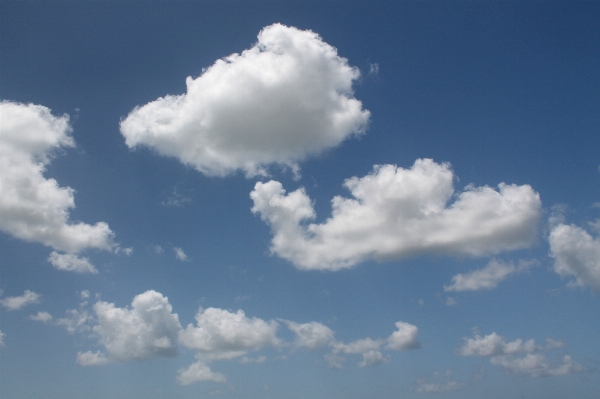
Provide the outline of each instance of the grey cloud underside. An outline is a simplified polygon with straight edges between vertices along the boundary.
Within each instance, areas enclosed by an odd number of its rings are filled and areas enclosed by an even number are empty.
[[[338,56],[336,49],[323,41],[316,33],[278,24],[265,27],[259,34],[256,45],[240,54],[236,53],[217,61],[197,78],[187,77],[187,93],[176,96],[166,96],[135,109],[121,122],[121,131],[129,147],[146,146],[155,149],[159,154],[174,157],[208,175],[221,177],[241,169],[249,176],[264,174],[267,166],[274,163],[290,166],[296,171],[297,163],[308,156],[336,146],[350,136],[363,133],[367,126],[369,114],[352,94],[352,83],[360,75],[357,69],[349,66],[346,59]]]
[[[335,197],[332,201],[332,216],[321,224],[305,223],[316,216],[310,199],[302,188],[287,194],[279,181],[258,182],[250,195],[254,203],[252,210],[271,226],[273,236],[271,249],[273,253],[288,260],[300,269],[340,270],[370,259],[394,259],[426,253],[435,253],[455,255],[482,256],[528,247],[536,242],[541,208],[540,196],[528,185],[517,186],[501,183],[496,190],[489,187],[469,187],[455,195],[453,185],[454,176],[448,164],[439,164],[429,159],[419,159],[409,170],[392,165],[376,166],[371,174],[346,180],[344,184],[354,198]]]

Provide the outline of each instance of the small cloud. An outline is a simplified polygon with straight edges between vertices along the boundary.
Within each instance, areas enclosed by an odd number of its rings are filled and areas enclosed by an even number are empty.
[[[368,75],[376,76],[379,72],[379,67],[378,63],[369,63],[369,70]]]
[[[458,300],[457,302],[454,298],[449,296],[450,297],[447,297],[445,304],[448,306],[454,306],[458,304]]]
[[[97,274],[98,270],[90,263],[88,258],[81,258],[74,254],[67,253],[65,254],[60,254],[55,251],[53,251],[47,259],[56,269],[66,271],[71,271],[77,273],[86,273]]]
[[[417,381],[417,393],[440,393],[453,391],[461,389],[465,387],[467,383],[456,381],[453,377],[451,370],[447,370],[446,373],[435,373],[431,382],[426,378],[422,378]]]
[[[4,342],[5,334],[0,331],[0,346],[4,346],[5,344]]]
[[[53,319],[52,315],[49,313],[44,311],[40,311],[35,315],[30,315],[29,318],[34,321],[39,321],[45,323],[47,323]]]
[[[10,297],[0,300],[0,304],[6,309],[10,311],[18,310],[24,307],[32,304],[36,304],[40,302],[41,295],[29,290],[25,290],[23,296]]]
[[[133,252],[133,248],[129,247],[130,248],[120,248],[120,247],[115,250],[116,255],[117,254],[121,254],[121,253],[127,256],[131,256],[131,255]]]
[[[177,185],[173,189],[171,193],[166,197],[168,198],[160,203],[164,206],[176,207],[180,207],[187,203],[191,202],[192,198],[184,192],[180,191]]]
[[[85,352],[78,352],[77,355],[76,362],[81,366],[93,366],[104,365],[109,362],[108,358],[102,353],[100,351],[94,352],[89,351]]]
[[[174,250],[176,259],[180,260],[181,261],[188,261],[188,257],[184,252],[182,248],[178,247],[174,247],[173,250]]]
[[[153,245],[153,251],[157,254],[162,254],[164,253],[164,249],[159,245],[155,245],[154,247]]]
[[[419,299],[418,303],[420,306],[424,306],[425,304],[424,300],[423,299]]]
[[[448,285],[444,285],[444,291],[448,292],[452,291],[457,292],[467,291],[488,290],[496,288],[498,284],[513,274],[520,274],[539,264],[536,260],[527,260],[529,261],[520,260],[516,266],[513,262],[501,262],[493,258],[484,268],[468,272],[464,274],[458,274],[452,277],[452,284]]]

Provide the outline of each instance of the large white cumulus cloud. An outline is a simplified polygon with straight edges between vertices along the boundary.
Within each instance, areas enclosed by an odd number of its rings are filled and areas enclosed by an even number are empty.
[[[448,164],[439,164],[429,159],[418,159],[409,170],[392,165],[376,166],[371,174],[361,178],[355,177],[346,180],[344,184],[355,198],[350,199],[337,196],[332,200],[332,216],[321,224],[302,224],[316,216],[309,197],[302,188],[287,194],[279,181],[258,182],[250,195],[254,203],[252,211],[270,224],[274,235],[271,248],[272,252],[290,261],[301,269],[339,270],[368,259],[398,258],[426,252],[476,256],[481,256],[530,246],[536,239],[541,206],[539,195],[528,185],[517,186],[501,183],[496,190],[489,187],[470,187],[457,194],[453,202],[449,203],[454,194],[453,183],[454,176]]]
[[[549,238],[551,256],[555,259],[554,270],[562,276],[574,276],[576,280],[575,283],[582,286],[589,285],[595,292],[600,292],[600,237],[595,238],[583,229],[574,225],[559,224],[551,230]]]
[[[113,233],[105,222],[99,222],[94,225],[69,220],[69,209],[74,207],[74,189],[67,187],[60,187],[54,179],[46,179],[43,174],[54,153],[62,148],[74,146],[68,116],[57,117],[52,115],[49,109],[40,105],[24,104],[2,101],[0,108],[0,230],[26,241],[38,242],[61,251],[76,253],[87,248],[96,248],[110,250],[113,246]]]
[[[105,348],[111,360],[124,361],[146,359],[157,357],[171,357],[177,355],[177,342],[178,334],[181,328],[177,314],[173,313],[167,297],[158,292],[150,290],[134,297],[130,308],[120,308],[111,303],[100,301],[94,305],[94,310],[97,317],[97,324],[92,329],[100,338],[100,342]],[[80,364],[101,364],[100,359],[104,359],[104,355],[87,353],[78,357]]]
[[[239,54],[235,53],[216,62],[195,79],[187,77],[187,94],[175,96],[169,95],[135,109],[121,122],[121,131],[129,147],[148,146],[167,156],[172,156],[208,175],[222,176],[241,169],[248,175],[262,174],[268,164],[277,163],[297,167],[296,163],[307,156],[335,146],[351,135],[364,132],[370,115],[352,95],[352,82],[359,77],[359,70],[349,66],[346,59],[338,56],[336,49],[323,41],[316,33],[278,24],[265,27],[259,34],[257,44]]]

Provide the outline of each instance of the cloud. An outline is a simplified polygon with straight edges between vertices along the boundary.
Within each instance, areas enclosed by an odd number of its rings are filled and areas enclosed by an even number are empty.
[[[76,360],[77,364],[84,366],[93,366],[104,365],[109,363],[109,359],[105,355],[99,351],[95,352],[96,353],[89,351],[85,352],[78,352]]]
[[[84,309],[79,310],[77,309],[70,309],[66,311],[67,317],[58,319],[56,322],[56,325],[65,327],[68,332],[72,334],[91,331],[94,322],[94,318],[90,315],[88,311]]]
[[[188,260],[188,256],[184,253],[183,249],[178,247],[174,247],[173,249],[175,254],[176,259],[182,261],[186,261]]]
[[[96,268],[89,262],[89,259],[84,257],[82,258],[74,254],[60,254],[54,251],[53,251],[48,258],[48,260],[56,269],[66,271],[70,271],[78,273],[86,273],[97,274],[98,272]]]
[[[304,347],[313,350],[329,345],[335,342],[334,333],[330,328],[318,322],[298,323],[286,320],[282,320],[286,325],[296,336],[294,343],[297,347]]]
[[[53,318],[51,314],[47,312],[43,311],[39,311],[36,315],[30,315],[29,318],[34,321],[39,321],[45,323],[46,323],[50,322]]]
[[[435,373],[433,378],[434,382],[428,382],[428,378],[424,378],[417,380],[417,393],[441,393],[453,391],[461,389],[465,387],[467,383],[456,381],[454,378],[451,370],[447,370],[446,373]]]
[[[564,342],[551,339],[547,339],[546,347],[538,345],[533,339],[524,342],[521,338],[511,342],[506,342],[504,338],[495,333],[482,337],[478,335],[473,338],[463,338],[463,345],[456,350],[457,354],[464,356],[477,356],[490,357],[490,363],[511,372],[528,375],[533,378],[548,376],[556,376],[584,372],[586,368],[566,354],[559,364],[553,364],[548,361],[546,356],[543,352],[554,350],[564,346]]]
[[[426,253],[437,253],[457,255],[481,256],[528,247],[536,241],[541,204],[538,194],[528,185],[519,186],[500,183],[498,191],[488,187],[469,187],[455,195],[455,202],[449,203],[454,194],[453,184],[454,176],[448,164],[438,164],[429,159],[418,159],[410,170],[391,165],[375,166],[372,173],[362,178],[354,177],[346,180],[344,184],[355,198],[350,199],[337,196],[332,199],[332,216],[321,224],[304,224],[305,220],[315,219],[315,213],[310,199],[303,188],[287,194],[278,181],[258,182],[250,195],[254,203],[252,210],[271,226],[273,233],[271,252],[290,261],[298,268],[308,270],[339,270],[369,259],[394,259]]]
[[[452,277],[452,283],[449,285],[444,285],[444,292],[452,292],[475,291],[485,289],[489,290],[497,287],[498,283],[504,280],[511,275],[521,273],[529,269],[538,263],[534,260],[526,261],[520,260],[517,267],[513,262],[503,262],[493,259],[483,268],[463,274],[458,274]]]
[[[377,339],[365,338],[346,343],[334,339],[334,332],[326,326],[318,322],[298,323],[282,320],[286,325],[296,336],[294,343],[296,347],[302,347],[313,350],[328,346],[332,348],[330,353],[325,355],[325,359],[331,368],[343,368],[344,357],[341,355],[362,355],[362,360],[358,363],[359,367],[373,366],[390,361],[390,357],[383,354],[381,350],[388,350],[401,351],[419,348],[420,344],[417,340],[418,328],[411,324],[399,321],[395,323],[397,330],[385,339]]]
[[[589,285],[595,292],[600,292],[600,238],[592,236],[584,230],[574,225],[559,224],[551,230],[549,237],[550,249],[550,256],[554,258],[554,269],[560,276],[575,276],[575,285],[584,286]]]
[[[102,222],[91,225],[80,222],[73,223],[69,221],[69,209],[74,207],[74,189],[67,187],[59,187],[55,179],[46,179],[43,175],[54,154],[63,148],[74,146],[74,141],[70,135],[71,129],[68,116],[54,117],[49,109],[40,105],[24,104],[2,101],[0,105],[0,182],[2,189],[0,193],[0,230],[26,241],[38,242],[60,251],[76,253],[88,248],[111,250],[115,245],[112,240],[114,234],[106,223]]]
[[[223,374],[213,372],[207,364],[219,360],[229,360],[241,357],[252,351],[267,347],[277,347],[282,343],[276,336],[278,323],[272,320],[268,322],[256,317],[248,318],[243,311],[239,310],[235,313],[220,308],[210,308],[206,309],[200,309],[196,316],[196,326],[189,324],[179,335],[179,340],[185,347],[195,350],[198,361],[193,363],[187,368],[178,371],[178,380],[181,384],[186,385],[201,381],[225,382],[226,378]]]
[[[5,346],[4,339],[6,335],[4,332],[3,334],[0,330],[0,346]]]
[[[257,44],[239,54],[235,53],[216,62],[195,79],[191,77],[186,78],[187,93],[176,96],[168,95],[133,110],[119,125],[128,147],[145,146],[155,149],[161,155],[173,157],[207,175],[224,176],[241,169],[249,176],[265,174],[265,167],[274,163],[288,166],[297,171],[297,163],[308,156],[336,146],[349,137],[365,131],[370,115],[352,95],[352,84],[359,76],[359,70],[349,66],[346,59],[338,56],[336,49],[323,41],[318,34],[278,24],[265,27],[259,34]]]
[[[0,304],[9,311],[13,311],[18,310],[26,306],[39,303],[41,298],[41,295],[29,290],[25,290],[23,296],[8,297],[0,300]]]
[[[117,308],[114,304],[101,301],[97,302],[93,308],[97,318],[97,323],[93,328],[93,332],[99,336],[99,341],[105,348],[111,360],[124,361],[147,359],[158,357],[174,357],[177,353],[177,337],[181,327],[177,314],[172,313],[172,308],[167,298],[152,289],[134,297],[130,308]]]

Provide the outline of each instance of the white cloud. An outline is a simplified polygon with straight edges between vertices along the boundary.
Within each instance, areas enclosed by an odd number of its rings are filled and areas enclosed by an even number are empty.
[[[5,346],[4,339],[6,335],[4,332],[3,334],[0,330],[0,346]]]
[[[160,254],[164,253],[164,249],[159,245],[155,245],[153,248],[153,249],[156,254]]]
[[[573,361],[571,357],[567,355],[563,356],[562,363],[556,365],[548,363],[546,357],[542,354],[528,354],[521,358],[517,358],[510,356],[495,356],[490,359],[490,363],[494,365],[500,366],[509,371],[519,374],[524,374],[529,375],[533,378],[548,376],[557,376],[578,373],[585,371],[585,369],[580,363]]]
[[[446,373],[435,373],[433,378],[434,382],[428,382],[428,378],[424,378],[417,380],[417,393],[441,393],[453,391],[458,390],[463,388],[467,385],[463,382],[456,381],[453,376],[451,370],[447,370]]]
[[[330,328],[318,322],[298,323],[286,320],[282,320],[291,331],[295,334],[296,338],[294,344],[298,347],[304,347],[312,350],[327,346],[335,342],[334,333]]]
[[[110,362],[104,354],[99,351],[95,352],[88,351],[86,352],[78,352],[76,360],[77,364],[84,366],[93,366],[104,365]]]
[[[0,185],[0,230],[26,241],[38,242],[58,250],[70,253],[76,253],[87,248],[111,250],[115,245],[112,240],[114,234],[106,223],[102,222],[91,225],[80,222],[73,223],[69,221],[69,209],[74,207],[74,189],[67,187],[59,187],[55,179],[46,179],[43,175],[54,154],[62,148],[74,146],[68,116],[54,117],[48,108],[39,105],[14,103],[3,100],[0,104]]]
[[[23,295],[19,296],[12,297],[8,297],[0,300],[0,304],[6,309],[10,311],[18,310],[24,307],[32,304],[36,304],[40,302],[41,295],[29,290],[25,290]]]
[[[195,350],[198,361],[194,363],[187,368],[179,370],[177,379],[180,383],[185,385],[200,381],[225,382],[226,378],[223,374],[213,372],[207,364],[219,360],[229,360],[244,356],[250,351],[255,351],[265,347],[277,347],[282,343],[276,336],[278,323],[272,320],[268,322],[256,317],[248,318],[242,310],[233,313],[223,309],[213,308],[200,309],[196,316],[197,327],[190,324],[179,333],[179,341],[188,348]]]
[[[92,329],[100,338],[100,342],[105,348],[111,360],[124,361],[147,359],[157,357],[169,357],[177,355],[177,336],[181,328],[177,314],[172,313],[172,308],[168,301],[168,298],[157,292],[151,290],[134,297],[130,308],[117,308],[114,304],[100,301],[93,306],[97,319],[97,324]]]
[[[390,349],[399,351],[400,350],[406,350],[419,348],[420,346],[419,342],[417,341],[418,329],[416,326],[409,323],[399,321],[395,323],[397,330],[390,335],[387,340],[387,347]]]
[[[34,321],[39,321],[45,323],[47,323],[53,319],[52,315],[49,313],[44,311],[40,311],[35,315],[30,315],[29,318]]]
[[[497,287],[498,283],[504,280],[511,275],[522,273],[538,263],[534,260],[526,261],[520,260],[517,267],[513,262],[503,262],[493,259],[483,268],[463,274],[458,274],[452,277],[452,283],[449,285],[444,285],[444,292],[452,291],[456,292],[469,291],[475,291],[485,289],[489,290]]]
[[[76,309],[71,309],[66,311],[67,317],[58,319],[55,324],[57,325],[65,327],[68,332],[72,334],[78,332],[78,333],[91,331],[94,319],[87,310],[83,309],[80,310]]]
[[[559,224],[552,229],[549,236],[550,250],[550,254],[555,260],[554,265],[554,269],[560,276],[574,276],[576,285],[582,286],[589,285],[595,292],[600,292],[600,238],[592,236],[584,230],[574,225]]]
[[[174,247],[173,250],[174,250],[176,259],[180,260],[181,261],[186,261],[188,260],[188,256],[184,253],[183,249],[179,247]]]
[[[482,337],[478,335],[473,338],[464,338],[462,346],[457,349],[456,353],[463,356],[477,356],[490,357],[490,363],[515,373],[528,375],[534,378],[546,376],[556,376],[577,373],[585,371],[585,367],[579,363],[572,360],[571,356],[563,355],[561,364],[551,364],[543,352],[555,350],[564,346],[564,342],[548,338],[546,347],[538,345],[533,339],[524,342],[521,338],[511,342],[506,342],[504,338],[495,333]]]
[[[187,94],[175,96],[169,95],[135,109],[120,123],[121,132],[130,148],[142,145],[155,149],[160,155],[171,156],[207,175],[222,176],[241,170],[250,176],[265,173],[264,168],[273,163],[286,165],[297,171],[297,162],[308,156],[336,146],[351,135],[363,133],[370,115],[352,95],[352,82],[359,77],[359,70],[349,66],[346,59],[338,56],[336,49],[323,41],[316,33],[278,24],[266,27],[259,33],[257,44],[240,54],[236,53],[217,61],[196,79],[186,78]]]
[[[438,164],[429,159],[418,159],[410,170],[390,165],[376,166],[372,173],[362,178],[352,177],[343,183],[351,192],[353,199],[336,196],[332,201],[332,216],[321,224],[302,224],[306,220],[316,217],[310,199],[302,188],[287,194],[278,181],[258,182],[250,195],[254,203],[252,211],[270,224],[274,235],[272,242],[271,251],[302,269],[340,270],[369,259],[394,259],[425,253],[440,253],[458,255],[481,256],[527,247],[536,242],[541,203],[537,193],[528,185],[521,186],[500,184],[498,191],[488,187],[470,187],[456,195],[455,202],[449,203],[454,194],[453,185],[454,176],[448,164]]]
[[[88,258],[83,257],[79,257],[74,254],[60,254],[54,251],[49,255],[48,260],[56,269],[66,271],[70,271],[78,273],[86,273],[97,274],[98,272],[96,268],[90,263]]]

